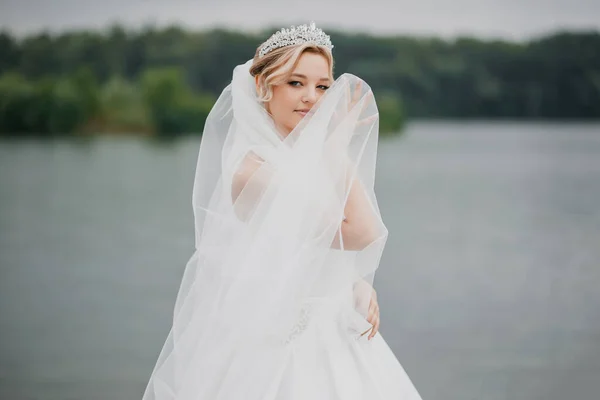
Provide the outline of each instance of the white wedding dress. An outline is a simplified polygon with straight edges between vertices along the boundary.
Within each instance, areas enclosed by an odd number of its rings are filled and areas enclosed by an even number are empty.
[[[345,313],[343,309],[349,305],[341,297],[339,302],[316,297],[307,301],[285,350],[285,360],[278,376],[273,379],[271,390],[264,398],[274,400],[298,400],[303,399],[326,400],[361,400],[365,399],[388,400],[421,400],[420,396],[402,367],[380,332],[367,341],[368,333],[361,337],[358,330],[364,328],[363,332],[371,326],[365,321],[356,321],[357,330],[351,331],[343,329],[344,324],[339,321]]]
[[[335,311],[323,307],[303,332],[293,341],[289,349],[288,358],[280,377],[274,379],[273,386],[274,397],[266,396],[265,399],[287,399],[344,400],[381,399],[416,400],[421,398],[409,378],[379,332],[369,341],[365,338],[348,340],[335,326]]]
[[[372,326],[365,319],[372,294],[372,283],[387,237],[373,190],[378,132],[377,110],[369,86],[353,75],[343,74],[287,137],[281,137],[257,100],[253,79],[248,73],[252,60],[235,68],[231,85],[226,88],[209,115],[203,134],[195,177],[193,201],[196,231],[196,250],[187,264],[175,306],[173,324],[143,396],[145,400],[420,400],[419,394],[382,336],[379,332],[370,340],[360,334]],[[362,200],[361,213],[366,239],[357,246],[344,239],[342,224],[346,202],[352,192],[354,201]],[[244,183],[239,195],[231,197],[240,179]],[[249,153],[260,163],[248,168]]]

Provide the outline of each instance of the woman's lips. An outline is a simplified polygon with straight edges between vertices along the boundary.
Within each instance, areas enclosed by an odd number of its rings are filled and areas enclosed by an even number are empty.
[[[309,112],[307,111],[299,110],[295,110],[295,112],[301,114],[303,116],[304,116]]]

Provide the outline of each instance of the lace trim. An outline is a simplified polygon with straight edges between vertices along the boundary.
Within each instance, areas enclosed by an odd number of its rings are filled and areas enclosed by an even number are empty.
[[[299,314],[299,317],[296,323],[288,335],[284,343],[287,344],[291,343],[294,339],[305,331],[309,324],[310,319],[312,312],[312,307],[309,303],[301,307]]]

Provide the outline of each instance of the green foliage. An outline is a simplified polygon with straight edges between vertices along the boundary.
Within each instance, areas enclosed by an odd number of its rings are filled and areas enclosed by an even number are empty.
[[[179,68],[148,69],[142,76],[141,83],[144,101],[152,116],[154,125],[160,134],[166,136],[171,136],[182,133],[201,132],[202,128],[214,101],[210,96],[197,96],[189,90],[185,83],[183,71]]]
[[[396,133],[401,131],[405,120],[402,103],[399,97],[392,92],[388,92],[381,95],[377,96],[377,102],[380,120],[379,123],[379,129],[383,134]]]
[[[46,135],[54,135],[74,131],[85,122],[89,111],[89,105],[79,89],[76,82],[70,79],[63,79],[55,80],[47,78],[41,80],[34,84],[25,81],[21,76],[14,74],[7,74],[0,79],[0,132],[8,134],[31,133]]]
[[[135,132],[150,133],[154,131],[150,113],[145,104],[141,91],[138,86],[120,77],[114,76],[102,87],[100,94],[100,109],[96,120],[93,129],[108,132]]]
[[[26,81],[20,74],[8,73],[0,78],[0,134],[28,134],[45,135],[70,134],[93,131],[155,133],[161,136],[172,136],[187,133],[201,132],[205,121],[215,100],[213,95],[194,93],[186,86],[182,71],[177,68],[152,69],[144,73],[139,84],[114,76],[100,87],[90,69],[82,68],[71,76],[56,79],[44,78],[33,81]]]
[[[221,30],[189,32],[177,27],[159,29],[151,27],[135,32],[116,25],[104,32],[75,31],[57,35],[41,33],[18,40],[7,32],[0,32],[0,132],[53,134],[95,130],[152,132],[168,136],[200,131],[215,98],[230,81],[232,68],[252,57],[257,46],[271,34],[271,29],[255,35]],[[353,35],[330,31],[334,44],[335,74],[354,73],[369,83],[377,97],[380,110],[380,132],[397,131],[406,117],[447,118],[561,118],[600,119],[600,32],[559,33],[525,42],[487,41],[470,38],[449,41],[433,38],[396,37],[373,37],[365,34]]]
[[[73,132],[86,121],[87,107],[85,96],[79,91],[77,85],[71,80],[64,79],[57,81],[54,85],[54,90],[45,96],[52,104],[47,120],[47,127],[49,132],[53,134],[59,134],[65,132]],[[42,110],[43,105],[37,108]],[[43,124],[39,129],[44,129]]]

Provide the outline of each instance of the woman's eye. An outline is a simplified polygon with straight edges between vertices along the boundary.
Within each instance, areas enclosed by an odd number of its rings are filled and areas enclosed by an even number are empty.
[[[302,86],[302,83],[298,81],[291,81],[287,83],[290,85],[296,87]],[[329,89],[329,86],[324,85],[320,85],[316,87],[318,88],[325,91],[325,90]]]

